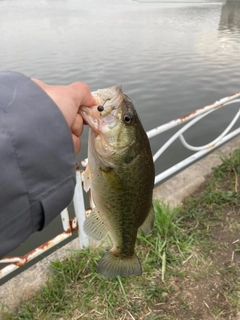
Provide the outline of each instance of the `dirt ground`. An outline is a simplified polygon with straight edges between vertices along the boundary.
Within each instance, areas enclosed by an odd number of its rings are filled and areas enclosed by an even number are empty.
[[[168,294],[164,302],[156,304],[152,309],[159,317],[159,319],[186,320],[211,320],[215,319],[224,320],[240,320],[240,312],[235,310],[240,310],[240,207],[233,208],[235,209],[226,208],[220,215],[218,221],[211,221],[209,225],[210,238],[206,244],[206,248],[202,250],[196,247],[196,251],[192,254],[184,261],[182,266],[179,270],[179,275],[170,277],[170,290],[171,294]]]

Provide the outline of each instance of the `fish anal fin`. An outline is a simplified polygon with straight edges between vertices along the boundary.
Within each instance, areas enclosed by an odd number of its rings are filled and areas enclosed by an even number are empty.
[[[89,216],[84,222],[83,229],[86,234],[90,237],[98,241],[102,240],[107,234],[108,231],[105,226],[98,213],[96,208],[95,207]]]
[[[144,235],[146,235],[152,231],[154,224],[154,210],[152,205],[147,216],[145,220],[141,226],[140,227],[140,228]]]
[[[110,251],[108,251],[100,260],[97,268],[99,273],[103,275],[108,278],[112,278],[117,276],[126,277],[132,275],[141,276],[142,274],[142,270],[141,265],[138,258],[135,253],[132,257],[128,257],[116,256]]]

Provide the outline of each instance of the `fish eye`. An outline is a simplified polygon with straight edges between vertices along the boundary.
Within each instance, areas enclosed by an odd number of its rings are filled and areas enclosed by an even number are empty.
[[[133,116],[131,113],[129,113],[124,116],[124,120],[126,124],[130,124],[132,120]]]

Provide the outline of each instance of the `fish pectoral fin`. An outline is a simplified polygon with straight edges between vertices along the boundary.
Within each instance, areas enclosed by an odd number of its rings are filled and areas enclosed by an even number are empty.
[[[110,251],[108,251],[100,260],[97,268],[99,273],[103,275],[108,278],[112,278],[117,276],[126,277],[132,275],[141,276],[142,272],[141,264],[140,263],[135,253],[132,257],[128,257],[116,256]]]
[[[121,179],[119,177],[114,170],[115,169],[109,168],[107,170],[101,169],[101,172],[104,179],[110,188],[114,191],[118,192],[122,192],[124,190]]]
[[[154,224],[154,210],[152,205],[150,210],[144,222],[140,227],[140,228],[144,235],[146,235],[152,231]]]
[[[88,192],[91,187],[91,170],[89,165],[89,163],[83,172],[83,176],[82,174],[83,180],[83,185],[85,192]]]
[[[84,221],[83,228],[84,232],[90,237],[91,237],[96,240],[99,241],[101,240],[107,235],[108,231],[105,226],[98,213],[96,208],[94,208],[92,212],[88,218]]]

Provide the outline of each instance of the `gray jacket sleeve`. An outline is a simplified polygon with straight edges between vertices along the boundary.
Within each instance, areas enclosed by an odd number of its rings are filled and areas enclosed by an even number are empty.
[[[43,228],[65,208],[72,201],[75,184],[75,161],[74,150],[70,130],[61,111],[44,91],[29,78],[19,73],[13,72],[0,72],[0,259],[26,240],[34,232]]]

